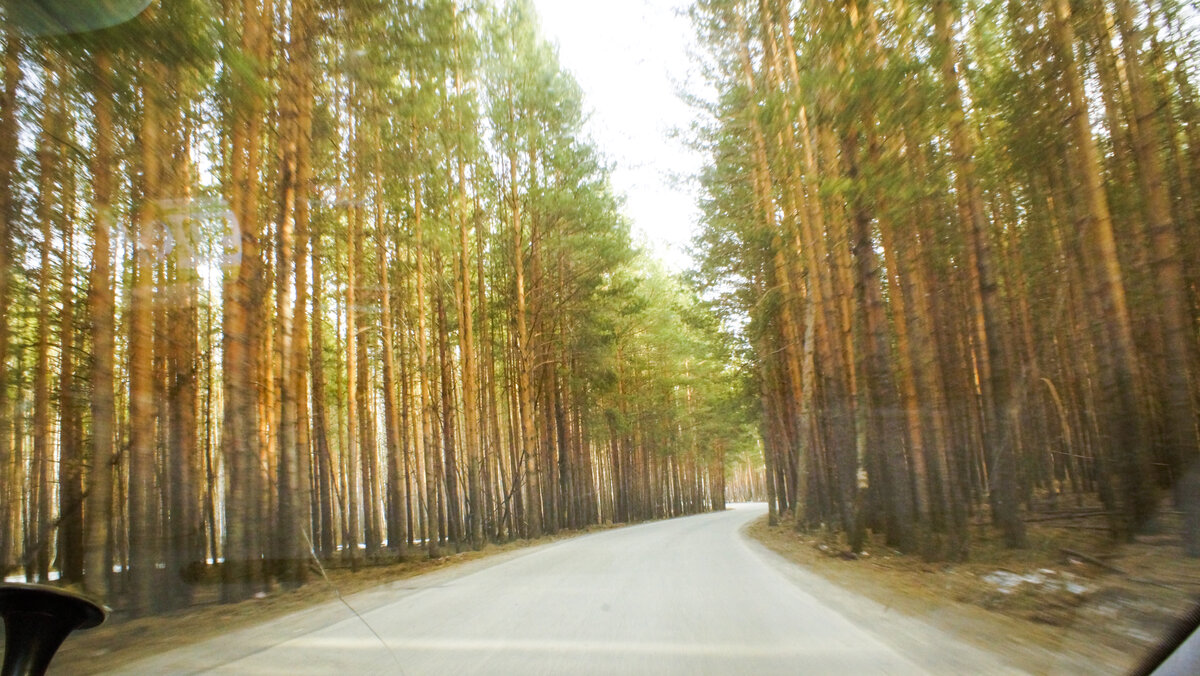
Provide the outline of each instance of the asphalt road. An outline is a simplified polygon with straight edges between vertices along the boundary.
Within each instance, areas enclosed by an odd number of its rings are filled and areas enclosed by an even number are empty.
[[[764,513],[764,505],[743,505],[724,512],[681,518],[595,533],[479,561],[387,585],[346,598],[361,618],[339,603],[327,604],[129,665],[126,673],[325,674],[807,674],[1010,673],[990,654],[958,642],[928,626],[837,588],[785,561],[738,533],[742,526]]]

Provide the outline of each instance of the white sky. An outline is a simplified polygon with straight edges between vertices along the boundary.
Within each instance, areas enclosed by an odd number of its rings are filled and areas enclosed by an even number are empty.
[[[689,78],[688,52],[694,42],[690,20],[677,10],[689,4],[683,0],[534,0],[541,19],[544,38],[558,46],[560,62],[575,75],[583,90],[585,110],[592,111],[587,130],[605,156],[614,163],[613,181],[615,189],[627,199],[625,213],[632,221],[636,238],[645,242],[671,269],[680,270],[689,265],[687,250],[698,216],[695,195],[688,178],[696,174],[703,160],[672,135],[675,130],[686,131],[694,113],[676,94]]]

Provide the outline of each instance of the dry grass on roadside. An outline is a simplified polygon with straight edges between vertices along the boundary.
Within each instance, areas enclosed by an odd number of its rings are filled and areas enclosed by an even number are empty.
[[[877,538],[870,539],[863,556],[848,557],[844,540],[829,533],[798,533],[788,524],[771,529],[764,518],[750,526],[747,533],[781,555],[840,585],[913,616],[938,619],[937,624],[989,649],[1019,651],[1024,644],[1052,651],[1071,651],[1098,664],[1134,666],[1200,597],[1200,562],[1183,557],[1177,537],[1162,535],[1140,537],[1133,543],[1116,547],[1101,528],[1070,523],[1028,523],[1028,549],[1006,550],[988,527],[976,526],[971,529],[970,561],[961,563],[929,562],[919,556],[899,554]]]

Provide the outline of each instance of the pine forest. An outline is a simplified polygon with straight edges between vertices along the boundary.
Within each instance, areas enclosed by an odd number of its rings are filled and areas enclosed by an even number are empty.
[[[681,136],[704,157],[691,269],[666,266],[635,236],[604,152],[587,132],[589,104],[526,0],[161,0],[121,26],[67,35],[29,35],[5,6],[0,104],[0,568],[4,578],[72,585],[135,617],[190,606],[205,587],[228,603],[303,584],[325,565],[354,569],[580,529],[726,509],[727,501],[767,501],[771,523],[838,534],[853,553],[875,534],[897,550],[935,561],[966,561],[979,527],[1022,549],[1029,519],[1067,508],[1099,510],[1115,543],[1154,531],[1177,534],[1187,555],[1200,558],[1200,10],[1186,0],[696,0],[686,12],[700,49],[691,58],[704,86],[684,93],[696,120]]]
[[[962,560],[970,555],[970,524],[983,519],[1014,549],[1026,545],[1025,519],[1034,512],[1100,504],[1116,542],[1141,533],[1175,531],[1189,556],[1200,556],[1200,474],[1197,429],[1200,243],[1196,197],[1200,186],[1196,6],[1173,0],[1122,0],[818,2],[700,0],[691,13],[705,46],[704,72],[716,95],[696,102],[708,113],[696,136],[711,158],[702,177],[704,220],[698,243],[698,281],[753,366],[772,520],[791,514],[799,529],[836,528],[857,552],[868,532],[885,534],[890,546],[934,559]]]

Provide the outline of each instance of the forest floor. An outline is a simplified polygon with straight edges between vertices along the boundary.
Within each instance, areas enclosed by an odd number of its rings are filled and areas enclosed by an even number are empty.
[[[1183,557],[1178,535],[1137,536],[1134,543],[1118,546],[1108,536],[1099,510],[1077,510],[1027,523],[1028,548],[1019,550],[1005,549],[991,528],[975,524],[970,531],[970,560],[962,563],[930,562],[918,555],[901,555],[878,538],[870,539],[864,553],[853,558],[842,539],[831,533],[797,533],[789,522],[771,529],[765,517],[748,526],[748,534],[775,552],[838,585],[931,624],[960,639],[998,653],[1030,673],[1060,673],[1073,670],[1065,665],[1089,664],[1089,672],[1126,673],[1139,664],[1200,600],[1200,562]],[[1163,533],[1178,532],[1170,528],[1170,515],[1162,525]]]
[[[130,618],[116,611],[101,627],[71,635],[51,664],[50,673],[88,674],[102,673],[140,659],[260,623],[383,584],[555,541],[620,526],[598,525],[579,530],[564,530],[555,535],[500,544],[488,544],[478,551],[469,549],[457,553],[452,547],[443,547],[444,556],[430,560],[423,549],[411,548],[406,560],[365,564],[355,573],[345,565],[325,566],[326,580],[318,571],[310,570],[308,582],[294,590],[275,590],[238,603],[222,604],[218,602],[219,584],[198,584],[195,589],[195,602],[189,607],[153,616]]]

